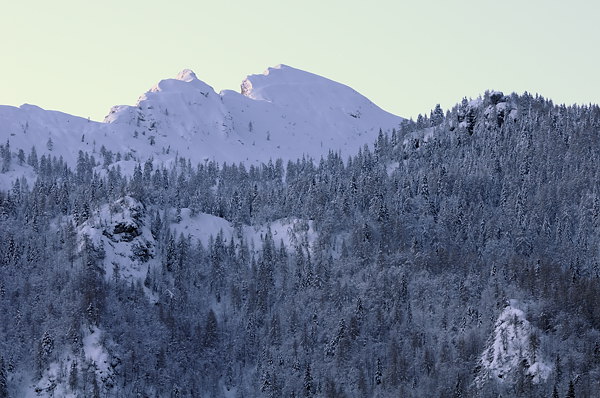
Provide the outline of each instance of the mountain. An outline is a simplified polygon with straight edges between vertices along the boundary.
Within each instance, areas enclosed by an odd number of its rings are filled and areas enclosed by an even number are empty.
[[[111,152],[127,154],[135,161],[142,162],[150,158],[167,163],[178,155],[187,158],[194,163],[212,160],[219,162],[257,164],[266,163],[271,159],[293,160],[306,156],[317,159],[331,151],[340,152],[347,156],[355,153],[366,144],[371,144],[381,129],[388,131],[398,127],[403,119],[382,110],[366,98],[347,86],[316,75],[283,65],[266,70],[262,75],[252,75],[243,80],[241,93],[227,90],[217,94],[212,87],[198,79],[192,71],[184,70],[173,79],[162,80],[139,98],[135,106],[115,106],[101,123],[29,105],[18,107],[0,106],[0,142],[10,141],[11,150],[16,154],[20,148],[28,155],[34,145],[38,156],[45,154],[63,158],[70,166],[76,163],[79,150],[98,154],[102,147]]]
[[[342,122],[354,128],[370,118],[386,121],[387,116],[347,87],[284,66],[247,79],[240,94],[214,93],[189,70],[162,82],[142,97],[136,107],[117,107],[103,124],[31,107],[4,109],[6,123],[17,132],[0,146],[0,254],[0,397],[148,396],[153,397],[482,397],[598,397],[600,354],[600,106],[560,106],[540,96],[488,92],[445,111],[440,107],[387,133],[373,129],[370,143],[345,157],[331,151],[317,163],[308,157],[263,164],[205,162],[200,146],[190,159],[175,156],[201,137],[214,148],[242,148],[230,138],[239,133],[235,109],[252,115],[252,133],[275,114],[273,123],[314,113],[305,123],[327,130],[310,137],[335,137]],[[36,144],[40,154],[19,149],[26,137]],[[67,139],[87,151],[67,154]],[[214,159],[241,155],[242,151],[215,152]],[[73,157],[65,163],[45,155],[62,153]],[[254,144],[264,149],[274,138],[274,134]],[[363,110],[346,118],[348,103]],[[77,125],[78,137],[72,138],[66,125]]]

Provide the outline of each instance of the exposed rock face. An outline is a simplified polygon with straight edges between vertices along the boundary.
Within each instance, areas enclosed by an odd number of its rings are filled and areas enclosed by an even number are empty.
[[[110,228],[103,231],[103,235],[115,242],[130,242],[136,237],[141,235],[140,227],[135,223],[127,221],[116,223],[110,232]]]
[[[130,242],[134,239],[142,234],[142,230],[143,222],[142,218],[144,213],[143,205],[138,201],[128,196],[127,196],[110,205],[110,213],[117,219],[103,230],[103,235],[115,242]]]
[[[148,226],[146,210],[143,204],[130,196],[126,196],[108,205],[104,206],[92,217],[80,227],[80,235],[86,235],[91,239],[94,246],[102,249],[105,254],[103,261],[106,278],[112,277],[116,271],[120,277],[131,279],[140,279],[146,276],[150,261],[155,257],[155,240]]]

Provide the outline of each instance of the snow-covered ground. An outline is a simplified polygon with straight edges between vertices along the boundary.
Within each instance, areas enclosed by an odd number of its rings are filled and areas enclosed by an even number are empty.
[[[115,366],[119,363],[116,359],[112,358],[107,349],[103,340],[104,331],[96,327],[84,330],[82,355],[79,356],[68,350],[59,355],[57,359],[49,364],[39,380],[32,384],[26,384],[20,393],[25,398],[55,397],[72,398],[79,396],[77,392],[80,388],[81,381],[91,373],[95,374],[96,380],[100,391],[110,391],[114,385]],[[93,390],[93,386],[89,385],[87,391]],[[70,384],[77,385],[74,391]]]
[[[282,241],[287,250],[293,250],[297,244],[307,242],[311,247],[317,236],[313,228],[313,222],[297,219],[281,219],[265,225],[253,226],[243,225],[237,233],[232,223],[222,218],[204,213],[192,215],[190,209],[181,209],[181,221],[171,223],[171,230],[176,237],[183,233],[186,238],[189,234],[193,241],[200,240],[205,247],[209,243],[210,236],[214,237],[221,232],[228,243],[232,238],[238,241],[242,238],[250,249],[258,250],[262,249],[262,240],[270,230],[277,248]]]
[[[7,172],[0,174],[0,191],[8,191],[12,189],[16,180],[20,179],[20,185],[24,177],[24,179],[30,189],[31,188],[37,177],[34,169],[26,164],[20,165],[16,161],[11,164],[11,166]]]

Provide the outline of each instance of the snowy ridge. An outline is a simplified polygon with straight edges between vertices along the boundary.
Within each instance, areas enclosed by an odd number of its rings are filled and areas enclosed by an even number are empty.
[[[100,147],[95,148],[94,137],[106,136],[102,140],[115,142],[109,131],[103,131],[103,124],[86,119],[55,111],[50,111],[31,105],[25,104],[19,107],[0,106],[0,136],[2,144],[9,142],[13,153],[17,153],[20,148],[28,155],[34,146],[40,156],[44,153],[51,156],[61,157],[70,164],[74,164],[77,160],[78,150],[91,151]],[[110,146],[114,148],[119,148],[115,145]]]
[[[511,300],[509,305],[503,310],[495,324],[494,332],[480,360],[481,372],[475,381],[480,386],[490,379],[502,382],[514,380],[518,377],[529,377],[533,383],[539,383],[547,379],[551,372],[551,367],[543,359],[540,349],[539,332],[527,320],[523,311],[518,308],[516,300]]]
[[[249,75],[242,84],[242,93],[226,90],[217,94],[212,87],[199,79],[193,71],[185,69],[174,78],[162,80],[139,98],[135,106],[120,105],[113,107],[102,123],[30,105],[18,107],[0,106],[0,141],[3,145],[8,141],[14,158],[20,149],[27,155],[35,146],[38,157],[45,155],[62,159],[74,167],[80,150],[92,154],[99,160],[102,147],[115,153],[121,153],[141,163],[151,157],[161,162],[170,161],[179,155],[188,158],[194,163],[212,160],[219,162],[257,164],[266,163],[271,159],[295,160],[305,155],[317,159],[331,151],[339,151],[346,155],[354,154],[364,145],[373,143],[380,129],[387,131],[397,127],[403,119],[384,111],[349,87],[319,76],[283,65],[268,69],[263,75]]]
[[[218,95],[210,86],[199,80],[191,70],[184,70],[174,79],[163,80],[141,97],[135,107],[114,107],[104,121],[113,124],[126,124],[137,136],[142,135],[154,142],[154,146],[176,151],[181,155],[199,160],[206,159],[231,162],[267,163],[269,159],[280,157],[286,160],[298,158],[307,155],[316,158],[327,154],[328,150],[342,151],[348,154],[356,152],[362,145],[372,143],[380,127],[387,130],[398,126],[402,119],[382,110],[360,94],[348,87],[319,76],[283,65],[268,69],[263,75],[250,75],[242,82],[242,94],[227,89]]]

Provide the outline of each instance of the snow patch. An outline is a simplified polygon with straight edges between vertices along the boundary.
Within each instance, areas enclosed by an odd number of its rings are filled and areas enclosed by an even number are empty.
[[[398,162],[392,162],[386,166],[386,170],[389,177],[390,176],[397,170],[400,165],[400,163]]]
[[[113,371],[110,365],[110,356],[102,342],[103,331],[97,327],[93,327],[91,332],[87,336],[83,338],[83,347],[85,358],[86,360],[95,365],[97,375],[104,381],[107,378],[112,375]]]
[[[10,169],[4,173],[0,174],[0,191],[7,191],[12,190],[16,181],[19,180],[19,185],[26,183],[28,187],[32,187],[37,177],[37,176],[33,168],[25,164],[21,165],[13,158]]]
[[[305,243],[311,247],[316,240],[317,234],[314,229],[313,222],[294,218],[280,219],[264,225],[254,226],[243,225],[236,231],[232,223],[220,217],[204,213],[200,213],[193,215],[190,209],[184,208],[181,212],[181,221],[170,224],[173,235],[177,237],[181,234],[187,238],[188,234],[194,241],[200,241],[206,248],[211,236],[216,237],[218,233],[223,233],[223,238],[228,241],[234,239],[238,242],[243,238],[250,248],[257,250],[262,249],[262,241],[270,229],[275,244],[279,247],[281,241],[288,250],[294,249],[297,244]]]

